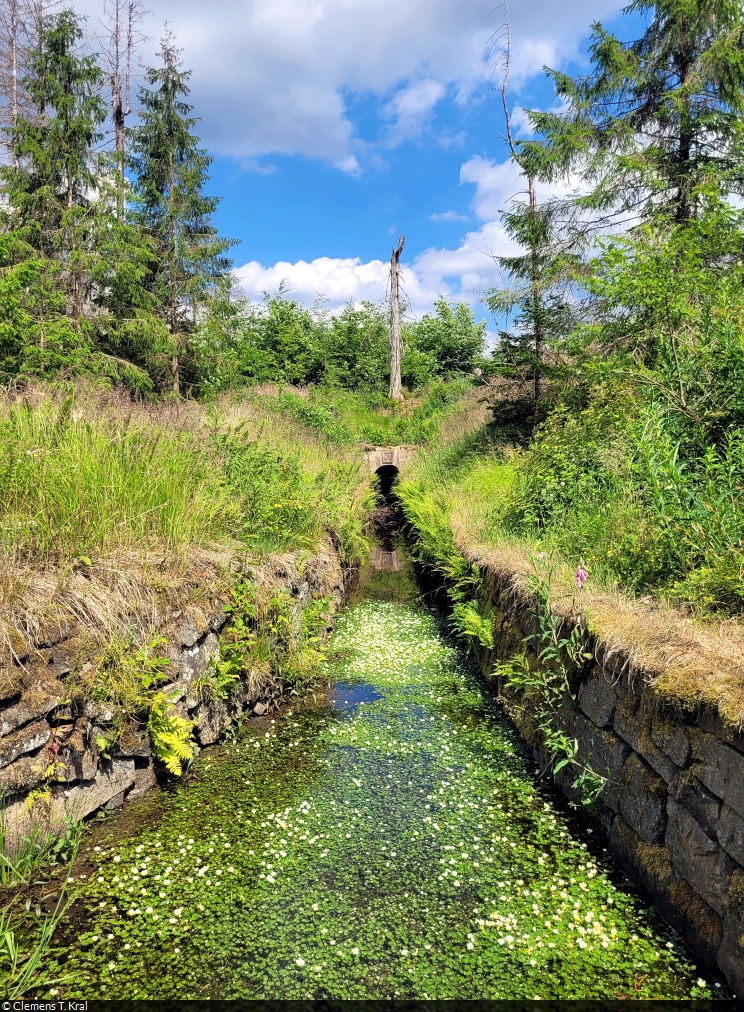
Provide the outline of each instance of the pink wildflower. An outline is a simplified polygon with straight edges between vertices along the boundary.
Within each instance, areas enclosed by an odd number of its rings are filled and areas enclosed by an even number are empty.
[[[584,583],[588,581],[589,577],[587,572],[583,565],[580,565],[576,571],[575,578],[577,589],[581,590]]]

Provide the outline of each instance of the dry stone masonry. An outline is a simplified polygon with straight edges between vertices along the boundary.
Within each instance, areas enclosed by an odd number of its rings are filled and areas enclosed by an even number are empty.
[[[695,954],[725,975],[735,995],[744,995],[744,735],[726,726],[716,712],[686,712],[670,707],[654,690],[653,679],[642,671],[631,671],[628,658],[617,652],[610,657],[599,646],[584,672],[565,729],[579,742],[579,759],[609,779],[596,807],[584,811],[596,830],[604,836],[620,869],[647,890],[660,914],[674,927]],[[496,661],[510,659],[522,646],[523,638],[536,632],[527,600],[486,573],[487,593],[495,619],[495,650],[478,652],[484,675],[493,681]],[[546,758],[528,708],[520,708],[520,697],[498,677],[497,692],[524,739],[533,746],[536,762],[545,770]],[[580,793],[571,786],[576,776],[565,768],[554,779],[569,800],[581,804]]]
[[[56,621],[38,636],[35,643],[16,642],[13,659],[0,668],[0,790],[4,796],[6,844],[11,847],[37,828],[58,831],[72,820],[80,820],[103,808],[116,809],[128,800],[139,797],[155,784],[159,772],[145,725],[128,723],[105,757],[96,746],[96,739],[105,738],[119,716],[113,703],[94,701],[73,688],[101,655],[92,638],[62,621]],[[219,635],[226,623],[227,593],[217,593],[205,600],[201,593],[198,600],[163,614],[159,632],[166,637],[169,683],[159,688],[174,704],[177,715],[193,720],[195,740],[201,748],[215,743],[240,715],[263,714],[270,708],[261,699],[261,690],[250,690],[241,681],[227,700],[199,701],[194,685],[219,653]],[[278,588],[288,589],[294,599],[298,631],[302,609],[317,597],[330,597],[332,613],[343,598],[345,577],[335,553],[325,552],[321,559],[300,567],[292,556],[275,557],[272,572],[260,574]]]

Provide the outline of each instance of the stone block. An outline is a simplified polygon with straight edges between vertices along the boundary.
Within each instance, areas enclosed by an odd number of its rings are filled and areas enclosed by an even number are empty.
[[[25,725],[42,717],[49,713],[63,701],[63,686],[53,678],[46,681],[38,680],[31,687],[24,690],[18,703],[0,712],[0,735],[6,735]]]
[[[152,752],[149,735],[146,728],[133,725],[122,727],[119,739],[113,747],[111,754],[120,757],[150,756]]]
[[[112,811],[123,807],[125,799],[125,792],[123,790],[110,799],[104,806],[106,810]]]
[[[667,821],[666,806],[668,795],[667,786],[664,780],[654,773],[651,768],[634,752],[627,760],[622,770],[619,797],[619,808],[624,820],[638,835],[645,842],[655,842],[663,839]]]
[[[719,820],[716,827],[716,836],[723,849],[740,865],[744,866],[744,818],[727,804],[723,803]]]
[[[596,773],[608,777],[608,782],[600,796],[602,801],[615,812],[619,811],[620,778],[623,767],[630,754],[630,748],[619,736],[610,731],[606,731],[599,728],[581,714],[576,713],[573,723],[573,729],[578,745],[577,758]]]
[[[697,714],[697,723],[699,727],[740,751],[744,753],[744,733],[726,724],[721,716],[716,712],[705,710]]]
[[[45,751],[42,754],[34,757],[24,756],[0,770],[0,789],[6,797],[14,794],[32,789],[39,783],[47,765]]]
[[[734,994],[740,996],[744,995],[744,871],[737,868],[732,877],[726,913],[723,924],[723,937],[718,956],[718,964]]]
[[[261,716],[265,714],[269,708],[267,703],[259,702],[254,705],[252,713],[257,716]]]
[[[116,715],[116,710],[112,703],[104,701],[98,701],[86,700],[83,706],[83,714],[88,718],[95,721],[99,724],[110,724],[114,719]]]
[[[135,782],[135,763],[133,759],[117,759],[113,760],[98,772],[95,779],[77,784],[63,792],[64,808],[69,818],[80,820],[113,800],[131,788]]]
[[[227,620],[226,601],[217,599],[213,604],[213,607],[207,618],[209,628],[214,632],[219,632]]]
[[[140,759],[135,759],[135,779],[134,784],[128,793],[127,798],[133,800],[142,796],[157,785],[157,779],[154,762],[151,758],[146,760]]]
[[[211,660],[219,655],[219,641],[215,633],[209,633],[202,642],[179,651],[175,659],[175,666],[180,680],[187,686],[196,679],[204,674],[208,667]]]
[[[16,669],[4,668],[0,668],[0,702],[6,703],[12,699],[20,695],[22,688],[21,673]]]
[[[668,850],[661,844],[644,842],[625,822],[621,816],[617,816],[613,823],[610,846],[614,859],[626,875],[643,886],[650,895],[658,911],[679,934],[692,951],[710,966],[715,966],[723,931],[722,919],[690,886],[672,864]]]
[[[209,626],[207,618],[202,610],[192,605],[187,607],[185,615],[179,629],[178,637],[181,646],[187,648],[193,647],[201,637],[207,633]]]
[[[688,771],[680,772],[669,786],[670,795],[678,802],[684,805],[700,825],[704,827],[710,836],[716,836],[716,828],[720,817],[722,801],[706,789],[694,775],[694,768]]]
[[[221,699],[207,703],[203,703],[199,706],[195,731],[197,740],[201,746],[213,744],[219,739],[227,716],[227,707]]]
[[[578,702],[581,709],[591,721],[599,727],[605,727],[611,724],[618,701],[618,695],[614,683],[601,668],[595,668],[592,677],[583,682],[580,687],[578,697]]]
[[[691,744],[687,728],[674,714],[656,712],[653,717],[651,725],[651,738],[655,745],[678,767],[685,768],[689,766],[692,760]]]
[[[79,780],[90,780],[95,778],[98,768],[98,758],[92,749],[85,749],[81,751],[72,750],[68,752],[62,751],[60,755],[64,766],[59,772],[55,779],[59,781],[67,782]]]
[[[686,808],[670,798],[667,807],[668,820],[665,841],[676,868],[694,889],[719,916],[723,917],[726,907],[726,900],[735,862],[720,846],[715,838],[709,835]]]
[[[48,742],[51,734],[47,721],[39,720],[17,731],[11,733],[0,739],[0,768],[8,766],[19,757],[28,753],[36,751]]]
[[[724,743],[715,736],[696,728],[690,729],[693,754],[697,762],[695,768],[696,776],[711,792],[725,801],[740,814],[744,816],[744,755],[733,747]]]
[[[645,716],[641,708],[641,696],[639,692],[628,692],[616,709],[613,721],[613,729],[621,738],[627,742],[634,751],[640,752],[640,740],[644,730]]]

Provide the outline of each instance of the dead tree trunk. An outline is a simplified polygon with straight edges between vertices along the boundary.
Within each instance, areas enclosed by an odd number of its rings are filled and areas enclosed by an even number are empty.
[[[401,359],[402,355],[400,325],[400,297],[399,293],[400,285],[400,257],[406,240],[401,234],[397,247],[393,250],[391,260],[390,332],[390,379],[389,396],[393,401],[402,399],[401,384]]]

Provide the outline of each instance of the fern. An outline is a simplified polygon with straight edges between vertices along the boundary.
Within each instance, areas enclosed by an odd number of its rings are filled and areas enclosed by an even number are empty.
[[[453,627],[458,635],[474,639],[485,649],[493,649],[494,644],[493,635],[493,621],[491,617],[483,618],[477,609],[477,601],[468,603],[458,603],[454,605],[451,621]]]
[[[154,755],[163,762],[169,772],[176,776],[182,775],[182,763],[191,761],[195,755],[196,747],[192,737],[194,723],[173,713],[173,703],[162,693],[157,693],[153,699],[148,719],[148,730]]]

